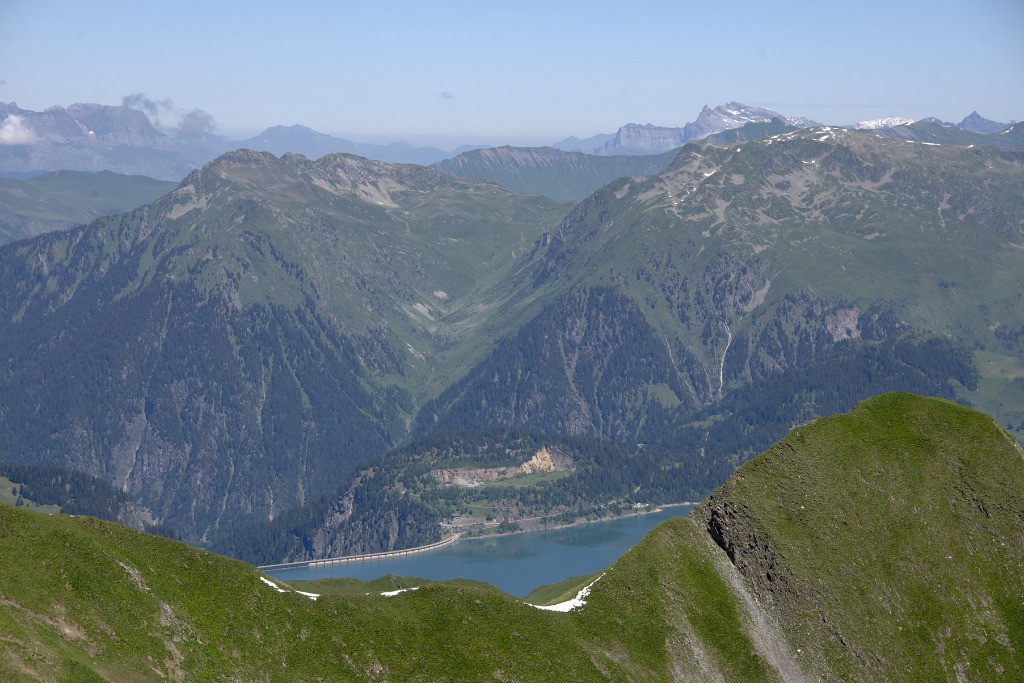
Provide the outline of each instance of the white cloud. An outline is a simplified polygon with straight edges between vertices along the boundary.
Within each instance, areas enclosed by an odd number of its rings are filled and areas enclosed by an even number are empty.
[[[0,121],[0,145],[10,145],[29,144],[35,141],[36,137],[34,133],[23,121],[21,116],[12,114],[2,121]]]

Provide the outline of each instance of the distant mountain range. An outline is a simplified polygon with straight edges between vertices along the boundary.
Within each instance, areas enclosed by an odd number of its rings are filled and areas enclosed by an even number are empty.
[[[937,145],[971,145],[997,148],[1024,149],[1024,123],[1018,123],[1002,129],[996,133],[980,133],[958,125],[947,124],[934,119],[925,119],[915,122],[859,131],[879,136]]]
[[[236,140],[206,132],[172,135],[157,130],[144,113],[129,107],[94,104],[73,104],[66,108],[57,106],[38,112],[19,108],[16,103],[0,103],[0,177],[25,178],[54,170],[109,171],[129,175],[142,175],[163,180],[179,181],[191,171],[223,153],[236,149],[253,149],[278,154],[301,153],[314,160],[330,153],[345,152],[383,161],[429,165],[453,154],[431,147],[417,147],[403,141],[384,145],[358,143],[324,134],[303,126],[275,126],[250,139]]]
[[[179,180],[196,167],[197,160],[188,159],[176,148],[174,140],[154,128],[145,114],[127,107],[89,104],[74,104],[67,108],[56,106],[41,112],[20,109],[15,103],[0,103],[0,141],[0,175],[24,178],[50,171],[62,170],[97,171],[108,170],[128,175],[141,175],[164,180]]]
[[[311,159],[317,159],[328,154],[341,152],[358,155],[370,159],[398,163],[413,163],[423,165],[428,165],[450,157],[451,153],[432,147],[416,147],[406,142],[396,142],[385,145],[358,143],[321,133],[300,125],[276,126],[267,129],[257,136],[238,142],[231,142],[232,148],[240,148],[271,152],[279,156],[288,153],[300,153]]]
[[[712,108],[705,105],[695,120],[680,127],[670,127],[631,123],[620,127],[616,133],[596,136],[582,140],[573,137],[551,145],[559,149],[584,152],[601,156],[622,155],[641,155],[658,154],[681,146],[690,141],[702,139],[714,134],[738,128],[751,123],[771,123],[775,118],[795,127],[808,127],[817,124],[805,118],[789,118],[769,109],[748,106],[737,102],[731,102]]]
[[[473,150],[434,164],[435,168],[459,177],[491,180],[513,191],[543,195],[558,201],[580,201],[613,180],[624,177],[653,175],[665,169],[675,158],[681,148],[674,148],[659,154],[601,156],[546,147],[536,148],[501,147]],[[750,141],[799,129],[778,117],[768,122],[754,122],[706,136],[707,141],[723,144]]]
[[[16,103],[0,103],[0,177],[25,178],[55,170],[110,171],[126,175],[141,175],[164,180],[177,180],[221,154],[236,149],[250,149],[277,154],[300,153],[312,159],[340,152],[393,163],[433,164],[470,150],[484,148],[488,145],[462,146],[451,152],[432,147],[418,147],[402,141],[385,144],[360,143],[318,132],[302,125],[272,126],[253,138],[235,140],[203,130],[161,132],[153,125],[144,113],[130,107],[83,103],[51,107],[42,112],[20,109]],[[662,154],[687,143],[753,124],[768,124],[777,119],[794,128],[815,126],[814,122],[802,117],[785,117],[769,109],[731,102],[712,108],[705,105],[695,120],[680,127],[626,124],[613,134],[601,134],[583,139],[571,137],[550,145],[557,150],[603,156],[634,156]],[[974,112],[954,127],[973,134],[990,135],[1003,132],[1009,125],[991,121]],[[855,128],[885,132],[914,122],[894,117],[853,124]],[[579,198],[582,187],[605,175],[588,171],[592,180],[577,179],[573,190],[551,188],[547,191],[561,198]],[[742,137],[754,139],[749,132]]]

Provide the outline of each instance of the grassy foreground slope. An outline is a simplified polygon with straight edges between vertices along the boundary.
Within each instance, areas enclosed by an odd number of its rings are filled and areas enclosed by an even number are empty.
[[[850,414],[820,420],[796,429],[766,453],[748,463],[693,513],[728,554],[762,601],[778,618],[806,667],[846,680],[1023,680],[1024,671],[1024,457],[1017,443],[987,416],[946,401],[890,393],[864,402]]]
[[[1024,460],[1015,443],[987,417],[946,401],[892,394],[862,403],[853,413],[802,426],[767,453],[746,464],[689,519],[676,519],[658,527],[597,580],[584,606],[568,614],[541,611],[497,592],[466,586],[430,585],[392,597],[354,594],[323,595],[318,601],[272,588],[248,565],[92,518],[51,516],[0,506],[0,680],[709,680],[1019,680],[1024,671],[1024,504]]]

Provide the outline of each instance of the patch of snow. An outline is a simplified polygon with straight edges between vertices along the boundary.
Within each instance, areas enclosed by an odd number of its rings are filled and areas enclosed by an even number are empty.
[[[259,576],[260,580],[275,590],[280,593],[284,593],[289,592],[282,588],[270,580],[265,577]]]
[[[409,352],[421,361],[425,360],[425,355],[420,352],[414,348],[411,344],[407,342],[407,348]]]
[[[272,588],[279,593],[286,593],[293,592],[304,596],[316,601],[319,596],[321,595],[317,594],[294,590],[290,591],[280,587],[275,583],[265,577],[259,576],[261,581]]]
[[[405,592],[414,591],[419,590],[420,586],[404,589],[400,589],[393,591],[379,593],[382,597],[393,597]]]
[[[434,290],[433,295],[437,298],[443,300],[447,300],[450,296],[442,290]]]
[[[586,604],[586,599],[589,595],[591,589],[595,583],[604,577],[603,572],[599,577],[578,592],[575,598],[569,600],[564,602],[551,605],[529,605],[535,608],[548,611],[567,612]]]
[[[874,130],[912,124],[914,120],[894,116],[877,119],[858,122],[853,124],[851,128],[859,130]]]
[[[415,303],[412,307],[415,311],[428,318],[432,320],[434,319],[433,311],[428,307],[421,303]]]

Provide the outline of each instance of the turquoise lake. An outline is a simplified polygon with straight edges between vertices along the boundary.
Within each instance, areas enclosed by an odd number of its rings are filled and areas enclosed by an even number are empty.
[[[538,586],[559,582],[569,577],[593,573],[611,565],[653,528],[666,519],[686,515],[691,507],[679,506],[648,514],[636,515],[555,530],[524,533],[491,538],[462,540],[438,550],[391,559],[371,560],[320,567],[277,570],[267,573],[280,581],[343,577],[367,580],[390,574],[413,576],[434,580],[462,578],[487,582],[512,595],[523,597]]]

